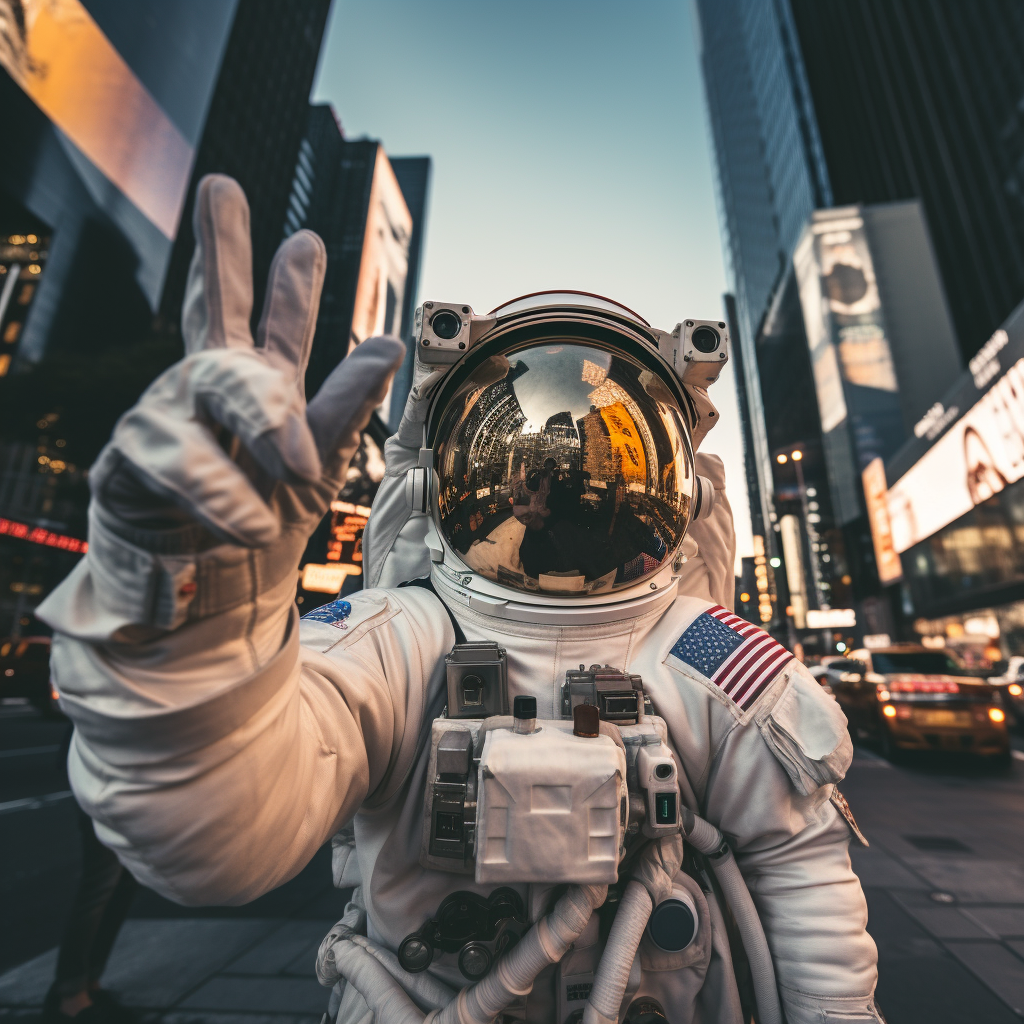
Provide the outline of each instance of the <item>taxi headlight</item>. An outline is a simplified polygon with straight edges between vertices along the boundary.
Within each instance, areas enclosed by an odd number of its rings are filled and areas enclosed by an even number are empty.
[[[1018,683],[1012,683],[1007,688],[1009,694],[1015,697],[1019,697],[1024,693],[1024,689]]]
[[[998,724],[1005,722],[1005,714],[1003,710],[997,707],[990,707],[988,710],[988,716],[991,721]]]
[[[883,706],[882,711],[883,715],[888,718],[894,718],[896,715],[896,708],[891,704],[887,704]]]

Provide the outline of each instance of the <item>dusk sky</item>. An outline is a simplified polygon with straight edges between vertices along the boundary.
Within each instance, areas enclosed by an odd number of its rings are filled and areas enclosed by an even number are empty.
[[[692,13],[682,0],[544,0],[335,0],[312,99],[334,105],[348,138],[379,138],[392,156],[429,154],[434,162],[419,297],[468,302],[479,313],[529,291],[570,288],[602,293],[638,311],[657,327],[668,330],[685,317],[721,318],[725,285],[703,93]],[[751,554],[739,424],[732,373],[727,372],[710,392],[723,417],[703,446],[725,459],[741,554]]]

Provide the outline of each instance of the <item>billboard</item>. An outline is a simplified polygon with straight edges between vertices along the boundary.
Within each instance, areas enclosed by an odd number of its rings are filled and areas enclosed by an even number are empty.
[[[193,148],[120,55],[79,0],[0,0],[0,9],[7,8],[5,21],[14,30],[3,33],[0,49],[0,64],[45,115],[169,240],[175,236],[191,172]]]
[[[859,206],[815,212],[795,250],[793,260],[826,452],[838,452],[828,463],[839,522],[847,522],[859,514],[858,501],[850,488],[839,487],[836,463],[846,461],[844,448],[852,444],[857,475],[876,458],[888,459],[903,441],[903,423],[897,379],[869,242]],[[848,431],[846,443],[837,449],[836,441],[843,439],[842,429]]]
[[[901,554],[1024,476],[1024,357],[1018,358],[989,385],[987,392],[958,419],[948,425],[937,441],[888,490],[887,504],[894,549]],[[991,381],[990,367],[999,354],[1008,351],[1005,341],[998,345],[983,369],[972,366],[971,386],[977,388],[976,380]],[[958,409],[964,406],[946,402],[947,408]],[[932,416],[938,423],[945,417]]]

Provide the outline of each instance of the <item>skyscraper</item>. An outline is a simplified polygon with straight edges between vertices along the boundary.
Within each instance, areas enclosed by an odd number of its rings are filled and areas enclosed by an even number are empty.
[[[306,384],[308,394],[313,394],[333,368],[357,344],[377,333],[404,333],[410,261],[418,267],[418,249],[413,254],[412,243],[422,239],[393,167],[381,144],[373,139],[346,140],[334,111],[327,103],[309,106],[307,128],[300,145],[284,227],[286,234],[305,226],[321,236],[327,251],[327,267]],[[391,407],[386,399],[383,415],[386,421]],[[425,206],[425,193],[419,203],[421,213]]]
[[[154,376],[181,354],[178,340],[149,332],[156,311],[177,329],[185,277],[192,251],[191,198],[198,178],[209,171],[226,171],[241,180],[252,205],[257,286],[262,287],[281,229],[329,0],[205,0],[201,3],[140,4],[123,0],[76,0],[28,5],[10,0],[0,53],[4,153],[0,174],[0,636],[32,628],[31,611],[81,555],[88,498],[85,473],[117,418]]]
[[[179,324],[186,277],[194,246],[191,218],[196,184],[206,174],[216,172],[230,175],[242,185],[250,204],[255,293],[254,316],[258,318],[270,262],[281,239],[300,143],[305,130],[310,92],[331,0],[245,0],[238,4],[191,174],[187,198],[163,290],[160,313],[172,331]]]
[[[404,407],[404,402],[412,384],[415,350],[412,340],[413,315],[418,299],[419,276],[427,213],[432,158],[426,156],[391,158],[391,164],[413,220],[413,229],[409,248],[408,267],[401,311],[401,336],[407,347],[406,357],[395,378],[392,388],[392,400],[388,418],[388,426],[393,431],[397,430]]]
[[[846,0],[828,5],[815,0],[790,0],[798,47],[817,116],[817,130],[835,204],[874,204],[919,197],[925,212],[964,357],[971,358],[1024,297],[1024,67],[1024,5],[999,0]]]
[[[701,57],[715,151],[727,258],[735,283],[742,330],[753,338],[808,215],[814,208],[921,200],[963,354],[969,359],[1016,306],[1024,292],[1024,66],[1024,6],[998,0],[848,0],[840,4],[822,4],[816,0],[695,0],[701,31]]]
[[[748,449],[765,519],[778,529],[780,514],[804,515],[808,546],[803,557],[825,584],[823,601],[842,593],[862,604],[879,594],[860,476],[875,459],[888,460],[923,416],[1024,295],[1024,120],[1017,106],[1024,94],[1024,70],[1015,56],[1024,41],[1024,9],[996,0],[966,6],[948,0],[856,0],[827,6],[810,0],[695,0],[728,271],[736,297],[737,331],[751,431]],[[800,485],[785,462],[795,449],[802,453]]]

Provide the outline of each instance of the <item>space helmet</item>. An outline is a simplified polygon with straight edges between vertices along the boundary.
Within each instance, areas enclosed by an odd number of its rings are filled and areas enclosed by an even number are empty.
[[[465,304],[426,302],[417,310],[413,331],[420,368],[446,371],[433,392],[425,424],[418,482],[413,481],[411,501],[432,518],[436,533],[432,558],[450,584],[498,599],[535,604],[615,603],[669,585],[673,565],[691,520],[711,512],[714,488],[694,470],[694,443],[714,422],[716,412],[705,394],[727,359],[728,331],[723,322],[688,320],[667,333],[653,328],[634,311],[603,297],[577,292],[549,292],[520,297],[481,317]]]

